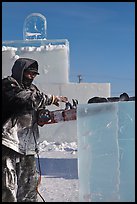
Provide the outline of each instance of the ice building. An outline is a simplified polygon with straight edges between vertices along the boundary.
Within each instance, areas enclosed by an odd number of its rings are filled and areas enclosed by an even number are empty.
[[[73,83],[69,81],[69,71],[71,68],[71,60],[69,55],[70,51],[69,42],[67,39],[47,39],[47,25],[46,18],[42,15],[38,13],[32,13],[26,18],[24,22],[23,33],[23,40],[18,41],[16,40],[12,41],[8,41],[2,42],[2,78],[10,74],[11,68],[16,59],[20,57],[27,57],[32,58],[38,61],[39,65],[39,71],[40,75],[36,77],[35,82],[39,89],[45,93],[49,93],[57,95],[63,95],[68,97],[70,101],[74,98],[78,100],[80,104],[87,103],[88,99],[94,96],[110,97],[110,83]],[[77,140],[77,126],[76,121],[72,121],[51,125],[46,125],[40,128],[41,136],[41,140],[55,141],[60,142],[60,141],[64,142],[65,141],[69,142]],[[55,106],[50,106],[49,109],[52,110],[57,109]],[[61,104],[60,108],[64,108],[64,104]]]

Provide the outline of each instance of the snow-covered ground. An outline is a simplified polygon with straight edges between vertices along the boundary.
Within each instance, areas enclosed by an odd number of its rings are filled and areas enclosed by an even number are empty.
[[[44,141],[39,144],[39,152],[41,171],[42,177],[41,182],[38,189],[43,198],[44,198],[45,202],[78,202],[79,198],[78,189],[79,189],[78,185],[78,174],[77,153],[77,143],[75,142],[68,143],[66,142],[61,143]],[[42,199],[38,195],[39,202],[42,202]]]

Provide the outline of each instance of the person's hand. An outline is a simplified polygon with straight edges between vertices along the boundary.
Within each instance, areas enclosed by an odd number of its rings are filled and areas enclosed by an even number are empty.
[[[55,96],[53,104],[59,107],[59,102],[62,102],[67,103],[68,102],[68,98],[63,96]]]
[[[67,103],[68,102],[68,98],[64,96],[59,96],[61,97],[58,97],[60,102],[64,102]]]

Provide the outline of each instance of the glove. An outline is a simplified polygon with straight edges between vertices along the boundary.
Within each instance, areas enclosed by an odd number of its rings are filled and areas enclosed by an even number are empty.
[[[68,102],[68,98],[63,96],[58,97],[60,96],[54,96],[53,104],[57,106],[58,108],[59,106],[59,102],[62,102],[67,103]]]
[[[61,97],[58,97],[60,102],[64,102],[64,103],[68,102],[68,98],[63,96],[59,96]]]

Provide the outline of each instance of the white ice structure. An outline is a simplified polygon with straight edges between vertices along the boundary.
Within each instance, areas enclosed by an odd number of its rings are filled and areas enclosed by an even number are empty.
[[[2,43],[2,77],[6,77],[6,76],[11,74],[11,68],[17,58],[21,57],[25,57],[32,58],[38,61],[40,75],[36,77],[34,82],[39,88],[39,89],[45,93],[49,93],[57,95],[67,96],[72,103],[71,99],[78,99],[79,104],[87,103],[88,99],[94,96],[110,97],[110,83],[73,83],[69,82],[70,59],[69,58],[69,43],[67,39],[52,40],[48,40],[44,39],[45,40],[31,40],[11,41],[7,41]],[[50,142],[54,141],[59,142],[72,142],[77,141],[77,121],[71,121],[69,122],[65,122],[57,124],[50,125],[46,125],[39,128],[41,136],[40,140],[42,141],[46,140]],[[46,107],[52,110],[59,109],[52,105],[53,106]],[[64,103],[60,104],[60,108],[64,108]]]
[[[16,59],[20,57],[26,57],[34,59],[38,61],[39,65],[39,70],[40,74],[36,79],[37,83],[45,86],[45,84],[54,83],[68,83],[69,63],[68,58],[69,54],[69,50],[68,41],[66,40],[57,41],[51,40],[43,40],[42,42],[38,40],[34,40],[30,41],[21,41],[7,42],[3,42],[2,53],[2,59],[3,57],[2,66],[2,77],[7,76],[5,75],[10,74],[11,68]]]
[[[84,104],[80,104],[78,107],[78,122],[77,126],[78,134],[78,164],[79,186],[79,201],[82,202],[135,202],[135,101],[131,101],[127,102],[123,101],[124,102],[116,102]]]

